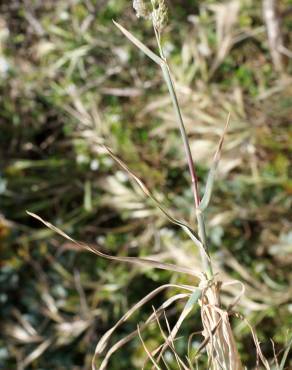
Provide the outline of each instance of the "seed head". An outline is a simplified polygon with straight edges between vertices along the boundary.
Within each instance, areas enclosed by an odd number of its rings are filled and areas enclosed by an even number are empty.
[[[136,13],[136,16],[139,18],[148,18],[150,17],[150,13],[149,8],[144,0],[133,0],[133,7]],[[148,1],[150,0],[145,0]]]
[[[166,24],[168,19],[168,12],[165,0],[151,0],[153,10],[151,14],[153,25],[157,31],[158,32],[160,33]]]

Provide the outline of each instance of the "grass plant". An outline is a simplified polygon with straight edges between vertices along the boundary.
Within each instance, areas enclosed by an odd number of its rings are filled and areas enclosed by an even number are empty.
[[[291,82],[288,74],[281,80],[273,67],[259,2],[236,0],[231,2],[205,1],[169,1],[171,23],[166,23],[166,7],[162,2],[134,3],[140,17],[148,16],[138,22],[128,0],[101,1],[81,0],[70,2],[63,0],[29,1],[0,3],[0,201],[1,307],[0,368],[22,370],[31,368],[84,370],[90,368],[95,344],[98,340],[93,367],[104,366],[111,370],[137,368],[186,369],[216,367],[221,360],[228,340],[228,350],[236,353],[229,324],[230,320],[242,362],[246,368],[262,368],[260,354],[261,347],[273,370],[291,367],[289,334],[291,326],[291,224],[289,217],[291,206],[291,181],[289,177],[289,137],[291,109]],[[129,42],[111,22],[118,19],[123,31],[154,58],[154,62]],[[289,48],[289,20],[283,11],[282,28],[285,44]],[[25,214],[25,208],[58,226],[36,222]],[[198,226],[196,213],[200,213],[207,236],[205,244]],[[226,135],[224,129],[229,111],[231,124]],[[282,0],[280,12],[288,7],[288,0]],[[218,162],[224,138],[224,154]],[[92,251],[99,259],[81,251]],[[216,192],[212,191],[216,171]],[[147,26],[154,21],[154,32]],[[86,245],[74,240],[87,240]],[[147,40],[147,47],[139,40]],[[256,340],[255,329],[261,344]]]
[[[121,25],[114,21],[115,25],[132,43],[160,67],[169,92],[182,140],[189,170],[194,201],[194,206],[197,223],[198,235],[197,237],[193,227],[174,219],[155,198],[138,177],[118,158],[114,155],[110,148],[104,147],[115,161],[127,172],[143,191],[167,217],[170,221],[182,227],[196,244],[200,251],[202,267],[202,274],[192,272],[176,266],[158,262],[147,259],[109,256],[102,253],[92,246],[77,242],[59,229],[45,221],[35,214],[28,212],[28,214],[38,219],[51,229],[55,231],[81,248],[89,250],[99,256],[115,260],[150,266],[171,271],[192,273],[199,278],[200,284],[196,287],[177,286],[170,284],[160,287],[145,297],[123,316],[100,340],[96,347],[95,354],[92,361],[93,370],[97,369],[96,362],[106,348],[110,337],[117,327],[127,320],[133,313],[162,289],[174,287],[190,291],[190,294],[178,294],[167,301],[151,315],[142,327],[138,326],[137,330],[121,340],[109,349],[99,367],[100,370],[105,369],[112,354],[134,336],[138,334],[146,353],[154,368],[161,369],[161,361],[166,365],[165,352],[168,348],[173,351],[179,368],[189,369],[193,367],[194,360],[200,351],[206,346],[208,357],[208,367],[214,369],[239,370],[243,368],[230,323],[229,317],[240,296],[226,309],[222,306],[220,296],[221,285],[241,284],[235,281],[223,283],[213,270],[212,263],[209,251],[204,218],[204,213],[208,206],[210,201],[217,168],[225,136],[230,120],[229,114],[225,128],[214,157],[212,166],[209,172],[205,192],[201,201],[200,199],[198,178],[187,135],[171,72],[161,44],[161,34],[167,18],[167,9],[164,0],[151,0],[152,10],[147,9],[147,4],[142,0],[133,2],[138,17],[150,18],[152,23],[160,56],[156,54]],[[174,342],[176,338],[180,327],[185,319],[198,304],[200,306],[204,340],[199,350],[194,356],[189,356],[186,363],[180,358],[176,351]],[[165,342],[155,350],[148,350],[142,338],[141,331],[151,322],[157,320],[159,325],[159,316],[174,300],[189,297],[178,320],[172,329],[168,325],[169,331],[168,335],[163,335]],[[257,337],[252,330],[256,347],[257,354],[266,369],[271,369],[261,351]]]

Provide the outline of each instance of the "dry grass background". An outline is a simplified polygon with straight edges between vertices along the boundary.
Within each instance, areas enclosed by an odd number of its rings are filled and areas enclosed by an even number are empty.
[[[146,200],[138,187],[118,168],[99,144],[107,143],[115,151],[177,218],[192,220],[191,197],[186,166],[170,102],[159,71],[118,33],[111,20],[116,19],[154,48],[155,44],[149,24],[137,21],[129,3],[125,1],[46,1],[40,3],[31,1],[2,3],[0,7],[1,168],[0,177],[1,211],[0,226],[1,248],[1,310],[0,369],[88,369],[96,342],[119,317],[146,293],[162,284],[194,284],[193,278],[104,261],[78,251],[71,242],[65,242],[50,231],[29,219],[24,210],[36,212],[74,237],[98,245],[101,251],[120,256],[149,256],[160,261],[174,262],[192,269],[200,269],[198,256],[187,238]],[[217,270],[225,280],[236,278],[245,283],[246,291],[237,308],[256,328],[264,353],[271,363],[275,360],[271,340],[280,359],[291,335],[291,190],[289,175],[289,152],[291,145],[291,67],[286,57],[283,71],[279,72],[273,66],[260,3],[244,0],[227,3],[194,1],[184,7],[177,1],[169,1],[171,21],[167,27],[163,41],[170,63],[192,150],[198,164],[200,182],[204,183],[209,165],[229,111],[233,120],[226,138],[219,174],[207,219],[212,256]],[[138,337],[116,355],[109,369],[140,368],[146,354]],[[240,352],[249,369],[256,366],[254,346],[249,330],[238,320],[234,320],[233,325]],[[193,332],[201,330],[199,316],[195,314],[186,320],[176,347],[180,355],[184,355],[186,338]],[[116,341],[128,334],[153,311],[150,303],[116,333]],[[281,1],[280,6],[284,44],[289,50],[291,19],[285,14],[290,1]],[[159,331],[153,327],[143,338],[147,347],[156,347],[161,339]],[[222,296],[226,306],[240,293],[235,285]],[[172,326],[182,307],[177,303],[169,312],[168,320]],[[171,296],[166,292],[151,303],[157,308]],[[192,340],[193,350],[199,347],[199,335]],[[203,355],[198,363],[199,369],[206,366]],[[175,360],[169,352],[169,361],[175,369]]]

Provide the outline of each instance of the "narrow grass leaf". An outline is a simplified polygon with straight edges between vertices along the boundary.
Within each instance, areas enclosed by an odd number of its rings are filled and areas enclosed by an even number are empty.
[[[127,312],[112,328],[108,330],[100,340],[96,347],[95,353],[92,362],[92,369],[96,370],[95,363],[97,359],[103,352],[112,334],[117,328],[119,326],[131,316],[137,309],[141,307],[155,295],[163,289],[168,288],[169,284],[160,287],[156,289],[147,296],[148,300],[145,301],[146,297],[145,297]],[[99,370],[103,370],[106,369],[108,362],[110,358],[113,354],[137,335],[137,329],[113,345],[106,354],[100,366],[99,365]],[[172,297],[167,300],[160,306],[156,312],[158,316],[167,308],[173,303],[178,300],[186,298],[190,295],[181,293]],[[140,325],[140,331],[145,329],[149,324],[156,320],[154,313],[152,313],[149,317],[144,324]]]
[[[207,180],[205,192],[200,204],[199,208],[203,211],[207,208],[210,202],[212,194],[215,177],[220,158],[223,144],[226,133],[229,125],[230,119],[230,114],[229,112],[227,120],[223,133],[219,142],[218,147],[214,156],[212,165],[209,172]]]
[[[186,308],[191,308],[196,304],[197,304],[202,292],[201,289],[197,288],[192,294],[188,301],[186,305]]]
[[[83,250],[87,250],[101,257],[111,260],[130,263],[145,267],[146,266],[174,272],[183,273],[195,276],[200,279],[201,277],[201,273],[197,273],[193,271],[193,269],[182,267],[172,264],[159,262],[151,259],[134,257],[121,257],[109,255],[99,251],[96,246],[83,243],[75,240],[69,236],[60,229],[55,226],[44,220],[39,216],[31,212],[27,211],[27,214],[33,217],[43,223],[47,227],[71,242],[81,249]]]
[[[288,343],[285,351],[282,358],[280,365],[279,370],[284,370],[285,364],[288,357],[288,355],[292,345],[292,337],[291,337]]]
[[[137,328],[137,331],[141,342],[145,351],[146,352],[149,359],[150,359],[154,366],[157,370],[161,370],[161,369],[157,363],[152,356],[150,351],[148,349],[141,335],[140,329],[138,324]]]
[[[113,22],[118,29],[138,48],[146,55],[156,63],[160,66],[162,62],[163,64],[163,60],[156,54],[152,51],[144,44],[140,41],[132,34],[128,31],[122,26],[120,24],[113,20]]]
[[[166,341],[159,354],[158,360],[159,359],[160,360],[164,353],[167,348],[169,342],[173,342],[183,322],[188,315],[191,311],[193,307],[197,302],[201,294],[201,293],[200,289],[195,289],[185,306],[176,323],[170,333]]]
[[[111,149],[106,146],[103,146],[104,148],[115,161],[126,171],[129,175],[139,186],[146,196],[150,198],[153,202],[159,209],[167,218],[170,222],[181,227],[198,247],[202,250],[204,250],[203,246],[199,239],[189,225],[186,224],[176,219],[169,214],[164,208],[161,204],[148,189],[142,181],[128,168],[126,164],[122,161],[113,153]]]
[[[43,342],[35,349],[24,359],[22,364],[24,369],[26,367],[29,365],[42,355],[48,348],[52,343],[52,341],[51,339],[47,339],[47,340]]]
[[[158,353],[160,349],[165,345],[166,343],[173,353],[176,359],[179,369],[184,368],[184,370],[189,370],[187,367],[180,358],[175,348],[174,341],[169,341],[167,336],[164,332],[161,326],[158,315],[157,316],[156,311],[154,307],[153,306],[154,315],[155,313],[157,323],[161,333],[163,337],[165,342],[164,345],[159,347],[159,350],[157,350],[153,353]],[[169,323],[167,319],[165,311],[164,310],[164,315],[167,326],[170,335],[170,328]],[[161,360],[166,364],[163,357],[162,355]]]
[[[271,370],[269,363],[266,358],[263,354],[260,345],[260,343],[257,336],[254,328],[253,327],[245,317],[238,313],[236,313],[235,316],[242,320],[247,325],[251,332],[256,349],[257,358],[258,357],[259,357],[263,365],[266,370]],[[282,359],[280,367],[282,364],[283,359]],[[284,368],[280,369],[283,370],[283,369]]]

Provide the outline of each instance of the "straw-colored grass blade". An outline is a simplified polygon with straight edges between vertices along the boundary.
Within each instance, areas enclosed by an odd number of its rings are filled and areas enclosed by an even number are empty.
[[[22,364],[24,369],[26,367],[29,365],[42,355],[49,347],[52,343],[52,339],[47,339],[47,340],[43,342],[35,349],[24,359]]]
[[[271,370],[270,364],[269,363],[265,356],[263,354],[260,345],[260,343],[254,328],[253,327],[245,317],[238,313],[236,313],[235,316],[241,319],[247,326],[249,328],[252,335],[253,339],[256,349],[256,353],[257,357],[261,360],[263,367],[267,370]]]
[[[148,357],[153,364],[155,368],[155,369],[160,370],[161,370],[161,369],[158,364],[155,360],[151,354],[151,353],[148,349],[143,339],[141,334],[139,324],[137,327],[137,331],[141,342],[145,351],[146,352]]]
[[[172,264],[159,262],[151,259],[134,257],[121,257],[109,255],[99,251],[97,247],[93,245],[89,245],[84,243],[79,242],[75,240],[69,236],[64,232],[55,226],[44,220],[39,216],[33,213],[27,211],[27,214],[33,217],[43,223],[47,227],[61,236],[70,241],[74,244],[80,249],[89,251],[99,256],[107,259],[121,262],[125,262],[138,265],[140,266],[156,268],[169,271],[188,274],[196,277],[200,279],[202,275],[198,272],[193,271],[193,269],[182,267]]]
[[[195,304],[197,304],[199,299],[201,295],[201,289],[198,288],[194,290],[194,291],[187,302],[176,323],[171,331],[160,352],[158,357],[160,360],[168,346],[169,341],[170,343],[174,341],[181,326],[186,317],[187,317],[192,310]]]
[[[97,370],[95,363],[104,351],[113,332],[122,324],[128,320],[130,316],[147,302],[153,298],[157,294],[164,289],[175,285],[171,284],[167,284],[156,289],[150,293],[135,305],[110,329],[106,332],[100,340],[96,347],[94,356],[92,362],[92,369]],[[179,300],[187,298],[189,295],[189,293],[180,293],[173,296],[168,299],[157,309],[155,315],[153,312],[148,318],[145,323],[140,325],[140,331],[145,329],[148,325],[156,320],[156,316],[158,316],[167,308],[173,303]],[[113,345],[108,351],[104,357],[100,366],[98,370],[105,370],[110,359],[113,354],[132,339],[137,336],[137,329]]]

